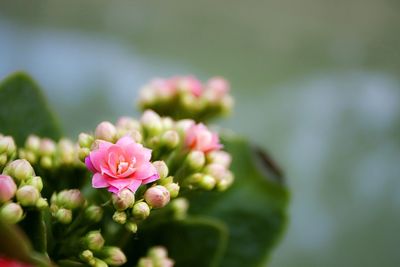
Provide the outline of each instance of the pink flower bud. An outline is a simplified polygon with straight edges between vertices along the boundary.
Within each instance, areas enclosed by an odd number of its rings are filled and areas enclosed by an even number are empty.
[[[142,125],[148,134],[152,136],[159,134],[163,129],[163,127],[160,116],[155,112],[151,110],[146,110],[143,114],[141,118],[141,121]]]
[[[68,190],[64,190],[58,193],[56,200],[56,204],[62,207],[64,207],[72,210],[83,206],[85,202],[85,200],[81,192],[77,189],[70,189]]]
[[[34,171],[32,167],[28,161],[24,159],[20,159],[13,161],[6,166],[3,172],[4,173],[9,175],[16,179],[18,181],[23,181],[35,175]]]
[[[114,142],[114,141],[116,137],[117,131],[114,125],[109,122],[105,121],[103,122],[102,122],[96,127],[95,132],[95,138],[98,139],[104,140],[110,142]]]
[[[15,193],[17,189],[16,185],[14,181],[10,176],[4,175],[0,175],[0,203],[3,202],[5,202],[9,200],[14,197]]]
[[[196,125],[193,125],[187,130],[186,135],[185,143],[187,147],[193,150],[198,150],[207,153],[213,151],[218,150],[223,147],[219,142],[219,138],[217,134],[209,131],[207,127],[201,123]]]
[[[150,214],[150,208],[146,202],[136,202],[138,203],[134,204],[132,211],[132,215],[133,215],[135,219],[139,220],[143,220],[149,216]]]
[[[23,219],[23,211],[20,205],[16,203],[11,202],[3,205],[0,210],[0,219],[11,224],[13,224],[17,223],[21,220]]]
[[[166,178],[168,175],[168,171],[169,173],[168,167],[164,161],[156,161],[151,164],[156,168],[158,175],[159,173],[159,178],[162,179]]]
[[[232,158],[230,154],[224,151],[218,150],[217,151],[213,151],[207,154],[207,159],[210,163],[214,163],[219,164],[227,168],[231,164]]]
[[[106,247],[102,250],[102,254],[104,254],[103,260],[108,264],[112,266],[119,266],[124,264],[127,260],[125,255],[120,248],[116,247],[112,247],[110,246],[111,247]]]
[[[205,156],[203,152],[201,151],[193,150],[195,151],[191,151],[187,156],[186,161],[191,170],[199,170],[204,166],[205,162]]]
[[[170,200],[170,193],[164,186],[158,185],[148,189],[145,193],[144,196],[145,201],[152,207],[155,208],[161,208],[168,204]]]
[[[177,132],[172,130],[168,130],[170,131],[166,131],[161,137],[161,143],[167,147],[171,149],[176,147],[179,143],[179,136]]]
[[[165,187],[169,191],[171,199],[172,198],[176,198],[178,195],[180,190],[180,186],[176,183],[168,183],[170,184],[166,184]]]
[[[68,209],[62,208],[58,210],[57,210],[55,214],[55,216],[58,221],[63,224],[67,224],[71,223],[72,219],[72,211]]]
[[[36,187],[29,185],[24,185],[18,189],[16,193],[16,197],[19,203],[23,206],[35,206],[40,197],[40,194]]]
[[[113,194],[112,197],[112,203],[116,210],[121,211],[125,210],[130,207],[132,207],[135,201],[135,196],[133,192],[128,189],[123,189],[117,194]]]
[[[26,149],[31,150],[29,151],[35,152],[35,153],[39,151],[40,147],[41,141],[39,137],[35,135],[31,135],[26,139],[25,144]]]
[[[0,153],[4,153],[10,156],[12,154],[16,151],[16,146],[14,140],[11,136],[1,136],[0,139]]]
[[[103,210],[100,206],[92,205],[85,209],[85,217],[89,220],[93,222],[99,222],[101,219],[103,215]]]
[[[216,77],[212,78],[208,81],[206,86],[207,90],[213,91],[213,92],[218,99],[222,98],[225,95],[229,92],[230,88],[228,81],[221,77]]]
[[[45,138],[41,140],[40,147],[40,152],[42,156],[50,156],[54,154],[56,150],[56,145],[54,141],[50,139],[46,138]]]
[[[86,244],[87,248],[93,251],[98,251],[103,248],[105,241],[103,237],[100,232],[101,231],[92,231],[88,233],[87,233],[85,237],[84,238],[85,246]]]
[[[127,219],[127,214],[123,211],[116,211],[113,215],[112,219],[116,222],[120,224],[125,224]]]

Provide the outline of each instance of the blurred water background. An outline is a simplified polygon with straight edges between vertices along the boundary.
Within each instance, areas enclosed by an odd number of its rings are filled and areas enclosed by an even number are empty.
[[[62,122],[63,130],[71,137],[75,137],[80,131],[92,129],[100,120],[113,120],[122,115],[136,115],[133,107],[138,88],[153,77],[192,73],[203,79],[220,74],[230,80],[237,103],[233,117],[220,123],[250,138],[269,151],[285,170],[292,193],[288,231],[274,253],[270,265],[274,267],[347,266],[400,266],[400,31],[400,2],[391,0],[366,0],[332,1],[323,0],[247,1],[139,1],[0,1],[0,78],[16,70],[24,70],[30,73],[44,89]]]

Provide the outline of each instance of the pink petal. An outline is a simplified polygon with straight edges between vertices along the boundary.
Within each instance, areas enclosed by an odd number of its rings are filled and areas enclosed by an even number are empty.
[[[93,175],[92,182],[92,186],[95,188],[101,188],[108,187],[109,185],[109,184],[105,178],[100,173],[96,173]]]
[[[159,179],[160,178],[158,173],[156,174],[155,174],[143,180],[142,179],[142,184],[147,184],[155,181]]]
[[[150,162],[145,162],[147,163],[144,163],[140,166],[138,168],[135,173],[135,178],[138,179],[143,180],[148,178],[154,175],[155,174],[157,174],[157,170],[156,169]]]
[[[89,156],[88,155],[85,159],[85,164],[88,169],[92,172],[95,173],[96,171],[96,170],[93,165]]]
[[[127,187],[132,183],[133,183],[134,179],[130,178],[120,179],[108,178],[107,180],[108,184],[119,189],[120,190]]]
[[[137,189],[138,189],[141,184],[142,183],[138,180],[133,180],[133,181],[127,188],[131,190],[134,194],[135,193]]]

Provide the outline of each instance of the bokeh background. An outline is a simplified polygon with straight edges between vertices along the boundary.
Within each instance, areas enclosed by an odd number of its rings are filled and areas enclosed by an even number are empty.
[[[44,89],[53,107],[62,121],[64,132],[74,138],[80,131],[92,129],[100,120],[115,120],[118,116],[135,114],[134,101],[139,87],[153,77],[192,73],[203,79],[219,74],[230,80],[237,103],[234,115],[221,123],[250,138],[269,151],[285,170],[289,186],[292,190],[291,217],[287,232],[274,253],[270,263],[272,267],[353,266],[400,266],[400,2],[392,0],[364,0],[330,1],[326,0],[214,1],[108,1],[104,0],[72,1],[0,1],[0,78],[16,70],[24,70],[30,73]]]

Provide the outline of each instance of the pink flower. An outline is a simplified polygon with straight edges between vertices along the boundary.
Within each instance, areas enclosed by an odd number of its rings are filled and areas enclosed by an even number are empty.
[[[116,144],[111,143],[106,141],[98,140],[98,148],[90,152],[89,156],[85,158],[85,163],[88,169],[94,173],[92,180],[92,186],[95,188],[108,188],[108,191],[118,194],[122,190],[126,188],[134,192],[137,190],[140,185],[150,183],[160,178],[155,168],[150,162],[151,154],[151,150],[143,147],[142,145],[137,143],[129,136],[126,136],[119,139]]]
[[[5,202],[9,200],[14,197],[15,194],[17,189],[16,185],[14,181],[10,176],[6,175],[0,175],[0,203],[3,202]]]
[[[173,83],[172,83],[168,80],[157,78],[152,80],[150,86],[153,88],[155,88],[155,92],[159,95],[165,98],[171,97],[176,93],[176,89]]]
[[[201,151],[205,153],[221,149],[222,145],[219,142],[219,138],[217,134],[210,131],[206,126],[201,123],[192,125],[187,131],[186,134],[185,143],[187,147],[193,150],[197,150]]]
[[[181,77],[171,78],[171,82],[176,83],[178,87],[184,90],[187,90],[197,97],[201,95],[202,93],[203,87],[201,82],[194,77],[192,76],[183,76]]]

